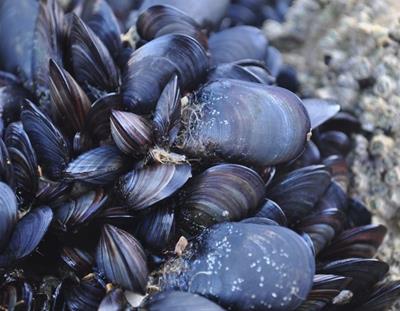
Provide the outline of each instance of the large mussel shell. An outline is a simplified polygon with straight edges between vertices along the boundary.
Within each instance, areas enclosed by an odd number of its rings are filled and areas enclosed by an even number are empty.
[[[87,84],[96,88],[99,90],[111,92],[117,90],[119,83],[119,73],[109,52],[100,39],[96,35],[78,16],[74,15],[73,18],[73,23],[71,31],[71,43],[72,61],[74,73],[74,77],[78,80],[81,85],[87,86]]]
[[[52,220],[53,216],[52,210],[48,207],[36,207],[17,222],[11,236],[8,244],[4,252],[0,257],[0,266],[6,266],[13,262],[13,261],[21,259],[27,256],[34,251],[44,236]]]
[[[128,67],[123,78],[122,89],[124,100],[124,104],[132,111],[138,113],[148,113],[153,109],[161,93],[165,86],[171,78],[173,74],[177,74],[179,79],[179,84],[182,90],[192,87],[203,78],[208,67],[208,58],[206,52],[199,42],[189,36],[177,34],[171,34],[156,38],[135,51],[132,55],[127,65]]]
[[[121,32],[120,27],[118,21],[115,16],[113,11],[106,0],[90,0],[84,2],[81,17],[91,29],[99,38],[104,44],[115,60],[118,58],[120,51],[122,47],[121,37]]]
[[[170,6],[157,5],[149,8],[140,14],[137,21],[137,30],[140,37],[148,41],[166,34],[181,34],[191,36],[198,41],[207,49],[207,36],[201,31],[200,27],[192,18],[188,16],[182,11]]]
[[[236,26],[211,35],[209,39],[209,48],[211,55],[211,61],[213,65],[215,65],[234,62],[240,60],[247,59],[264,60],[267,50],[268,42],[265,36],[261,30],[255,27],[249,26]]]
[[[192,311],[196,310],[201,311],[223,311],[224,309],[218,305],[211,301],[199,295],[186,292],[176,291],[167,291],[163,292],[160,292],[154,295],[150,296],[148,300],[143,307],[143,310],[154,311]]]
[[[264,183],[260,176],[253,170],[244,166],[233,164],[222,164],[211,167],[201,174],[193,178],[189,185],[183,189],[182,198],[179,211],[179,221],[183,229],[189,233],[193,234],[201,232],[202,229],[209,227],[214,224],[229,221],[237,221],[254,214],[265,194],[265,188]]]
[[[65,172],[67,178],[72,180],[85,182],[93,184],[104,185],[111,182],[123,171],[125,164],[124,158],[115,146],[106,145],[91,150],[81,155],[71,162],[69,164]]]
[[[78,311],[82,310],[95,311],[97,310],[99,305],[105,294],[105,286],[104,282],[100,278],[100,277],[94,274],[89,274],[79,281],[80,282],[75,284],[69,280],[63,281],[68,283],[65,284],[64,294],[65,300],[69,310],[72,311]]]
[[[172,145],[176,138],[181,125],[180,123],[181,119],[181,112],[180,89],[178,85],[178,77],[174,75],[163,90],[157,103],[156,108],[153,119],[154,132],[156,140],[159,145]]]
[[[105,225],[103,229],[96,253],[96,261],[98,269],[104,274],[106,278],[112,282],[119,284],[125,289],[144,294],[147,283],[148,273],[145,254],[139,242],[131,235],[127,232],[110,225]]]
[[[0,53],[0,68],[18,75],[23,81],[32,82],[32,66],[33,44],[33,40],[35,24],[38,13],[39,4],[37,1],[25,0],[5,0],[0,2],[0,40],[1,44]]]
[[[79,227],[86,223],[97,214],[107,201],[108,197],[101,188],[98,188],[97,191],[92,191],[74,200],[62,203],[55,207],[54,223],[57,227],[63,231],[72,231],[78,230]]]
[[[310,128],[310,123],[306,111],[298,97],[285,89],[237,80],[221,80],[207,84],[197,92],[193,102],[187,106],[183,115],[186,128],[180,138],[180,146],[185,152],[194,156],[209,158],[215,157],[237,162],[251,164],[261,167],[289,161],[300,155],[304,148]]]
[[[5,135],[5,142],[7,146],[14,173],[16,190],[19,198],[26,203],[31,201],[35,197],[38,186],[38,166],[36,154],[32,146],[28,136],[20,122],[16,122],[10,124],[7,128]]]
[[[50,94],[53,105],[53,112],[57,119],[69,135],[73,135],[83,129],[86,115],[91,107],[91,102],[79,85],[67,71],[60,67],[51,59],[49,67],[50,67]]]
[[[52,179],[57,179],[61,178],[63,172],[69,161],[69,149],[66,141],[62,134],[53,124],[50,119],[39,110],[39,108],[29,101],[26,101],[25,109],[21,112],[21,118],[24,129],[28,135],[38,158],[38,162],[42,167],[46,175]]]
[[[137,156],[145,154],[153,142],[152,135],[153,135],[151,122],[139,115],[130,112],[118,111],[114,110],[112,113],[110,118],[111,126],[111,134],[116,145],[124,154]]]
[[[16,198],[13,191],[6,183],[0,182],[0,253],[8,242],[13,229],[17,221],[17,203]]]
[[[174,7],[182,11],[192,18],[202,27],[213,28],[219,25],[220,22],[225,14],[229,4],[229,0],[221,0],[217,1],[209,0],[204,0],[200,2],[196,0],[145,0],[142,4],[139,10],[141,12],[155,5],[166,5]]]
[[[191,176],[191,166],[188,164],[158,164],[146,167],[141,169],[137,169],[121,177],[117,185],[116,190],[127,207],[132,210],[142,210],[160,201],[169,197],[182,187]]]
[[[208,298],[227,308],[237,310],[263,310],[267,309],[280,310],[295,310],[306,298],[312,286],[315,267],[313,254],[302,238],[292,231],[284,227],[252,224],[246,223],[227,223],[217,225],[205,231],[194,242],[193,248],[184,253],[183,263],[178,270],[174,263],[170,272],[167,265],[161,284],[161,288],[174,288],[199,294]]]
[[[275,181],[275,182],[267,192],[269,198],[276,202],[282,209],[287,216],[289,224],[293,224],[300,221],[304,217],[310,214],[315,208],[316,204],[331,183],[331,176],[327,170],[323,165],[314,165],[295,170],[283,176]]]

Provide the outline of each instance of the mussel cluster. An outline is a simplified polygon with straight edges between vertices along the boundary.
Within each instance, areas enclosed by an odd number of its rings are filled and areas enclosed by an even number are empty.
[[[0,310],[328,310],[386,310],[400,294],[400,281],[387,281],[388,264],[373,258],[386,233],[385,227],[371,223],[371,216],[363,204],[347,194],[350,180],[346,157],[351,148],[351,134],[359,129],[358,121],[332,100],[297,97],[298,85],[294,69],[284,64],[280,52],[269,44],[260,27],[266,18],[282,20],[291,2],[282,0],[151,0],[137,1],[111,0],[68,1],[44,0],[0,0],[0,235]]]

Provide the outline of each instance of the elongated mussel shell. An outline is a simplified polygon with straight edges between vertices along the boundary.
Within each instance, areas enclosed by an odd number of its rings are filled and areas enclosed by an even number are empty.
[[[204,0],[200,2],[196,0],[145,0],[142,4],[139,10],[141,12],[155,5],[166,5],[174,7],[182,11],[195,20],[202,28],[206,27],[211,28],[217,27],[225,14],[229,4],[229,0],[221,0],[217,1],[209,0]]]
[[[170,6],[155,5],[142,12],[138,18],[136,27],[140,37],[148,41],[166,34],[181,34],[191,36],[198,41],[207,49],[207,37],[201,30],[199,25],[190,17],[180,10]]]
[[[153,135],[152,128],[152,124],[145,118],[130,112],[118,111],[114,110],[112,113],[110,118],[111,126],[111,134],[116,145],[124,154],[137,156],[144,155],[153,142],[152,135]]]
[[[10,154],[2,138],[0,136],[0,182],[3,182],[9,185],[10,187],[14,187],[14,168],[12,163],[11,160]]]
[[[123,78],[122,91],[125,105],[132,111],[136,113],[148,113],[153,109],[161,93],[165,86],[171,78],[173,74],[177,74],[179,79],[179,85],[183,90],[192,87],[200,81],[205,74],[208,67],[208,58],[206,52],[199,42],[189,36],[176,34],[171,34],[156,38],[135,51],[132,55],[127,65],[128,67]]]
[[[230,28],[214,34],[209,37],[209,48],[211,55],[211,61],[213,65],[216,65],[224,63],[229,63],[245,59],[264,60],[267,50],[268,42],[265,36],[260,29],[250,26],[239,26]]]
[[[191,166],[188,164],[158,164],[135,170],[121,177],[117,185],[116,190],[124,203],[130,210],[142,210],[160,201],[169,197],[182,187],[191,176]]]
[[[199,233],[203,229],[209,227],[214,224],[229,221],[237,221],[254,214],[265,194],[265,187],[263,181],[259,175],[251,169],[244,166],[233,164],[222,164],[211,167],[201,174],[193,178],[189,185],[183,189],[183,198],[180,204],[179,215],[179,221],[183,229],[192,234]]]
[[[106,145],[91,150],[81,155],[71,162],[66,169],[65,174],[68,179],[81,181],[93,184],[104,185],[111,182],[123,171],[125,164],[124,158],[115,146]]]
[[[8,242],[13,229],[17,221],[17,202],[14,193],[10,187],[4,183],[0,181],[0,253]]]
[[[161,94],[156,106],[153,121],[154,132],[156,140],[159,145],[172,145],[176,138],[180,127],[181,116],[181,112],[180,89],[178,85],[178,78],[175,74],[168,83]]]
[[[252,224],[246,223],[226,223],[216,225],[205,231],[194,242],[193,248],[183,255],[184,264],[178,269],[170,272],[167,265],[161,284],[161,288],[174,288],[199,294],[208,298],[227,308],[237,310],[264,310],[268,309],[277,310],[295,310],[306,298],[312,286],[315,267],[315,262],[312,252],[301,237],[285,227]]]
[[[118,21],[115,16],[113,11],[106,0],[91,0],[83,2],[83,7],[81,17],[91,29],[105,45],[115,61],[117,59],[122,48],[121,36],[121,32],[120,27]]]
[[[105,225],[103,229],[96,253],[96,262],[99,269],[105,276],[109,280],[120,285],[124,288],[135,292],[143,294],[145,291],[147,283],[148,273],[145,254],[139,242],[131,235],[127,232],[110,225]]]
[[[235,80],[220,80],[208,84],[199,90],[183,116],[183,120],[187,125],[180,138],[180,146],[185,152],[194,156],[205,158],[221,158],[227,160],[261,167],[290,161],[300,155],[304,148],[310,128],[310,122],[307,114],[299,98],[291,92],[281,88]]]
[[[44,206],[35,208],[18,221],[11,236],[8,244],[3,254],[0,255],[0,266],[6,266],[12,263],[13,261],[21,259],[32,253],[36,248],[44,236],[52,220],[53,216],[52,210],[48,207]]]
[[[62,134],[54,125],[49,118],[45,115],[30,101],[26,101],[25,107],[21,114],[21,118],[24,129],[28,135],[38,158],[38,162],[42,166],[44,171],[47,176],[53,179],[59,179],[61,176],[69,161],[69,149],[66,141]]]
[[[224,309],[218,305],[211,301],[199,295],[186,292],[176,291],[166,291],[164,292],[160,292],[156,294],[149,297],[148,301],[145,302],[144,308],[149,311],[170,311],[174,310],[179,311],[191,311],[195,310],[204,311],[223,311]]]
[[[304,99],[303,102],[311,121],[311,126],[313,130],[333,117],[338,113],[340,109],[340,105],[336,103],[337,102],[333,100],[315,99]]]
[[[101,188],[98,188],[97,191],[92,191],[74,200],[62,203],[60,205],[56,206],[54,218],[54,225],[63,231],[74,231],[84,224],[89,220],[95,216],[104,205],[107,201],[108,197]]]
[[[73,18],[73,23],[71,31],[71,47],[74,76],[81,85],[89,85],[98,89],[98,90],[111,92],[117,90],[119,83],[119,73],[109,52],[100,39],[96,35],[78,16],[74,15]]]
[[[35,197],[38,187],[38,165],[35,151],[32,146],[28,136],[20,122],[14,122],[7,127],[5,135],[5,142],[7,146],[14,173],[16,190],[17,195],[19,199],[26,203],[30,202]]]
[[[370,296],[367,302],[366,302],[356,309],[356,311],[374,311],[385,310],[389,308],[398,298],[400,294],[400,281],[391,281],[386,283],[375,286],[374,290]]]
[[[279,178],[275,182],[267,192],[269,197],[281,207],[288,219],[289,224],[293,224],[300,221],[304,217],[314,211],[316,203],[317,203],[331,183],[331,176],[324,165],[314,165],[295,170]]]
[[[63,125],[64,130],[71,135],[73,135],[83,129],[85,118],[91,106],[91,102],[85,93],[71,75],[65,70],[60,67],[52,60],[50,60],[50,96],[51,96],[53,112],[60,124]]]

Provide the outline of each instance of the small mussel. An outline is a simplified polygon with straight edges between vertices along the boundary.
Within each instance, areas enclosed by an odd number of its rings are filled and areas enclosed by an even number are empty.
[[[227,223],[214,226],[206,230],[194,240],[192,245],[182,257],[166,264],[161,281],[162,288],[171,289],[178,289],[202,295],[229,309],[240,310],[295,310],[306,298],[312,286],[315,269],[315,260],[311,250],[300,236],[286,228],[278,226],[261,225],[248,223]]]

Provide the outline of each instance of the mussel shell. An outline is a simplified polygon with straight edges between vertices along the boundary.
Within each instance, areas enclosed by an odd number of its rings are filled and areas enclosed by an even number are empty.
[[[264,217],[272,220],[282,226],[286,226],[287,224],[287,219],[285,214],[278,204],[272,200],[268,199],[267,199],[262,206],[255,216],[258,217]]]
[[[208,67],[208,58],[206,52],[199,42],[189,36],[177,34],[171,34],[156,38],[135,51],[131,56],[127,66],[128,66],[123,78],[122,91],[125,105],[132,111],[136,113],[149,113],[154,107],[161,93],[165,86],[171,78],[173,74],[177,74],[179,79],[179,86],[185,90],[192,87],[202,80]]]
[[[167,265],[165,274],[161,282],[162,288],[174,288],[199,294],[208,298],[229,309],[240,310],[295,310],[306,298],[312,286],[315,267],[315,261],[312,253],[302,238],[292,231],[284,227],[252,224],[246,223],[227,223],[214,226],[210,229],[204,231],[194,242],[193,248],[184,254],[182,270],[169,271]]]
[[[47,206],[35,208],[18,221],[11,236],[8,244],[4,252],[0,257],[0,266],[6,266],[13,262],[13,261],[21,259],[27,256],[34,251],[44,236],[52,220],[53,216],[52,210]]]
[[[89,253],[83,250],[76,248],[67,247],[63,247],[60,255],[62,259],[72,270],[76,272],[78,276],[82,277],[90,273],[92,269],[92,266],[94,262],[93,256]]]
[[[67,182],[62,181],[58,182],[54,182],[42,177],[39,180],[38,190],[36,194],[36,200],[42,203],[56,203],[60,200],[63,200],[69,192],[70,184]]]
[[[304,99],[303,102],[311,121],[311,127],[314,129],[327,121],[332,118],[338,113],[340,109],[340,105],[336,101],[332,100],[324,99],[320,99],[314,98],[316,99]]]
[[[31,94],[24,88],[18,84],[12,84],[4,87],[0,87],[0,115],[1,117],[0,122],[4,122],[4,126],[8,126],[12,122],[19,121],[22,108],[25,98],[30,98]],[[3,131],[0,127],[0,133]]]
[[[152,144],[153,142],[152,134],[153,135],[151,122],[139,115],[129,112],[113,110],[110,118],[111,126],[111,134],[116,145],[124,154],[137,156],[144,155]]]
[[[17,203],[16,198],[13,191],[6,183],[0,182],[0,254],[8,242],[11,235],[13,229],[17,221]]]
[[[181,34],[191,36],[198,41],[207,49],[207,37],[201,30],[199,25],[189,16],[182,11],[171,6],[155,5],[142,12],[138,18],[136,26],[139,36],[148,41],[166,34]]]
[[[203,229],[217,223],[240,220],[254,214],[265,194],[265,188],[264,183],[260,176],[253,170],[244,166],[233,164],[221,164],[212,167],[192,179],[188,186],[183,189],[179,212],[179,222],[183,230],[191,234],[199,233]]]
[[[181,137],[180,147],[187,153],[197,157],[211,158],[215,157],[236,162],[255,165],[261,167],[289,161],[297,157],[303,151],[310,128],[310,122],[307,114],[299,98],[291,92],[281,88],[235,80],[219,80],[206,85],[198,91],[192,103],[188,106],[184,115],[184,121],[187,125]]]
[[[99,306],[98,311],[123,311],[130,310],[129,308],[130,306],[126,298],[123,290],[122,289],[113,287],[111,290],[109,290],[101,302]]]
[[[340,131],[329,131],[321,133],[318,137],[318,144],[322,153],[325,158],[332,155],[339,155],[346,156],[349,152],[351,148],[351,141],[349,137],[344,133]]]
[[[61,178],[63,172],[69,161],[69,150],[67,142],[60,131],[56,128],[49,118],[44,114],[31,102],[27,100],[24,109],[21,114],[21,118],[24,129],[28,135],[34,149],[38,158],[38,162],[42,167],[46,175],[52,179],[57,179]]]
[[[281,53],[279,50],[272,46],[268,46],[265,61],[266,66],[274,77],[277,77],[281,68],[283,64],[283,58]]]
[[[192,18],[202,27],[213,28],[217,26],[220,22],[225,14],[229,4],[229,0],[221,0],[217,1],[209,0],[204,0],[200,2],[196,0],[145,0],[140,7],[139,11],[142,12],[152,6],[157,5],[168,5],[176,8],[182,11]]]
[[[400,294],[400,281],[391,281],[386,283],[377,285],[367,301],[354,311],[374,311],[385,310],[391,306],[398,298]]]
[[[71,180],[87,182],[91,184],[104,185],[113,181],[119,174],[123,172],[125,164],[125,160],[119,151],[115,146],[106,145],[91,150],[81,155],[68,164],[65,173],[66,177]]]
[[[191,166],[188,164],[157,164],[140,169],[137,169],[121,177],[117,185],[116,190],[125,205],[131,210],[142,210],[160,201],[169,197],[182,187],[191,176]]]
[[[74,15],[71,31],[71,45],[72,61],[74,73],[74,77],[83,85],[87,86],[87,84],[98,89],[98,90],[112,92],[118,89],[119,83],[119,73],[109,52],[101,40],[96,35],[78,16]]]
[[[144,306],[145,309],[149,311],[191,311],[195,310],[202,311],[223,311],[224,309],[218,305],[211,301],[199,295],[186,292],[176,291],[166,291],[164,292],[160,292],[156,294],[149,297]]]
[[[96,253],[96,263],[98,268],[105,276],[110,281],[118,284],[124,288],[133,291],[144,294],[147,285],[148,271],[146,265],[146,256],[139,242],[131,235],[127,232],[110,225],[105,225],[103,229]]]
[[[348,202],[347,220],[350,226],[351,227],[362,226],[371,224],[372,219],[372,215],[371,213],[365,205],[359,200],[355,198],[350,198]]]
[[[5,282],[0,288],[0,309],[5,310],[31,310],[33,302],[33,295],[34,291],[31,285],[25,281],[21,279]]]
[[[213,65],[218,65],[218,64],[234,62],[240,60],[247,59],[264,60],[267,50],[268,42],[265,36],[261,30],[255,27],[249,26],[237,26],[212,34],[209,39],[209,48],[211,56],[211,61]]]
[[[4,142],[2,138],[0,136],[0,182],[3,182],[7,184],[11,187],[14,187],[14,168],[12,164],[10,155]]]

